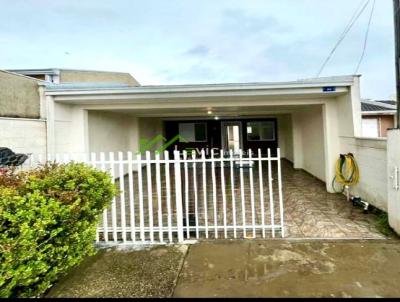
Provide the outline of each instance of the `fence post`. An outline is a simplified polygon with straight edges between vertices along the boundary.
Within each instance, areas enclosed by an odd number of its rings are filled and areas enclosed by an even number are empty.
[[[184,242],[183,221],[182,197],[182,195],[181,186],[182,186],[181,179],[180,156],[180,152],[178,151],[174,151],[174,163],[175,173],[174,177],[175,181],[175,194],[176,200],[177,222],[177,228],[178,242]]]

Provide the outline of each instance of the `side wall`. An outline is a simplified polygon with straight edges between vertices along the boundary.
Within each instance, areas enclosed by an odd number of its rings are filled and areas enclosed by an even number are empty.
[[[394,129],[388,131],[388,167],[387,165],[388,173],[388,178],[389,180],[387,185],[388,191],[388,209],[389,223],[392,228],[400,235],[400,168],[400,129]]]
[[[159,135],[161,135],[165,136],[164,130],[163,127],[163,121],[159,118],[138,118],[138,140],[146,140],[150,141],[154,138]],[[158,149],[163,143],[164,142],[159,141],[147,151],[154,151]]]
[[[46,152],[46,123],[44,120],[32,119],[26,119],[4,118],[0,117],[0,147],[7,147],[17,153],[31,153],[44,155]]]
[[[294,161],[293,154],[294,150],[293,149],[293,138],[292,123],[292,119],[291,115],[287,114],[288,115],[278,115],[277,117],[278,131],[278,147],[280,148],[281,152],[281,157],[287,159],[292,162]]]
[[[341,153],[353,153],[360,169],[360,183],[350,190],[352,195],[357,195],[381,210],[387,211],[388,207],[387,192],[387,143],[386,139],[354,138],[347,138],[341,137]]]
[[[293,115],[293,139],[294,161],[294,167],[306,170],[313,175],[324,182],[326,177],[325,172],[324,138],[324,123],[322,115],[322,106],[309,106],[308,108],[296,111]]]
[[[0,116],[7,117],[32,118],[40,118],[40,101],[38,89],[38,82],[34,79],[23,76],[13,74],[8,72],[0,71]]]
[[[117,152],[121,151],[123,152],[132,151],[134,154],[138,149],[138,118],[127,115],[116,113],[100,111],[88,111],[88,126],[89,152]]]

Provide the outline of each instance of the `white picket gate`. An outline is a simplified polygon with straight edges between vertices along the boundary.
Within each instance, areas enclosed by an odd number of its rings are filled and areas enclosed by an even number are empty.
[[[84,162],[109,173],[119,189],[119,193],[108,208],[104,210],[97,232],[96,241],[100,243],[129,243],[136,244],[185,242],[186,240],[216,238],[247,238],[284,236],[284,224],[281,164],[279,148],[275,157],[271,155],[269,148],[267,156],[262,156],[261,149],[255,156],[249,149],[245,157],[241,150],[237,156],[231,151],[227,155],[220,149],[218,157],[213,149],[208,157],[203,149],[200,154],[174,151],[172,159],[166,150],[162,155],[146,152],[145,158],[139,154],[135,155],[131,152],[78,154],[62,154],[42,156],[31,155],[29,163],[31,167],[46,160],[62,163],[73,161]]]

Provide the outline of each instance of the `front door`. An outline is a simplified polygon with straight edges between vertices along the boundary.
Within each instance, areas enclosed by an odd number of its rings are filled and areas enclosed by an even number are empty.
[[[230,121],[228,122],[222,122],[221,125],[221,129],[222,149],[225,151],[229,152],[229,150],[232,150],[235,155],[238,155],[241,148],[242,149],[243,148],[242,135],[242,123],[238,121]]]

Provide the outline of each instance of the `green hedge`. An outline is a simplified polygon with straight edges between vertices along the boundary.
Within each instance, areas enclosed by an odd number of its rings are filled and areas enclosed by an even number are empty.
[[[12,173],[0,176],[0,297],[37,297],[44,293],[58,278],[75,265],[81,262],[83,258],[94,253],[94,243],[98,219],[102,211],[116,194],[116,190],[109,176],[105,173],[83,164],[71,163],[63,165],[49,164],[28,172]]]

